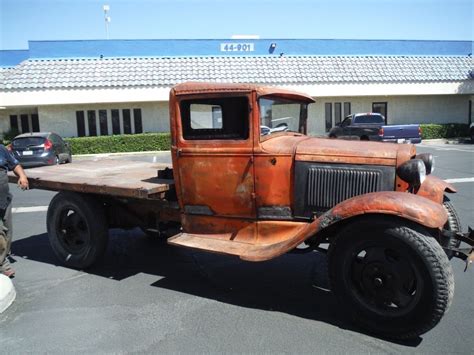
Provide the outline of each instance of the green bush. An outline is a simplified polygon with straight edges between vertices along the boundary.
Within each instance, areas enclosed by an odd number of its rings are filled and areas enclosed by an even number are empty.
[[[12,139],[19,134],[18,130],[12,128],[4,133],[3,134],[3,143],[5,146],[11,143]]]
[[[130,152],[170,150],[170,133],[147,133],[145,134],[121,135],[90,137],[65,138],[65,141],[69,142],[73,154],[90,154],[107,153]]]
[[[464,137],[468,135],[469,128],[467,124],[455,123],[449,123],[447,124],[421,124],[422,134],[422,139],[452,138],[459,137]]]

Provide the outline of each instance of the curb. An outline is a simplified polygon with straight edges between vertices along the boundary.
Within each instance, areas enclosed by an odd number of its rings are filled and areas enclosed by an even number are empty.
[[[170,154],[170,150],[165,150],[167,151],[151,151],[129,152],[107,153],[89,154],[85,154],[71,155],[75,158],[84,158],[95,157],[102,158],[106,157],[123,156],[144,155]]]
[[[450,144],[465,144],[470,143],[470,139],[466,137],[458,137],[456,138],[451,138],[445,139],[447,138],[435,139],[423,139],[421,144],[429,145]]]
[[[6,276],[2,274],[0,274],[0,314],[2,313],[12,304],[16,297],[16,292],[12,282],[11,279]]]

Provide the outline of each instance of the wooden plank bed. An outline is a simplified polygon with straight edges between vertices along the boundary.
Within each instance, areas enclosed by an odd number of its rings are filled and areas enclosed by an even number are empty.
[[[100,160],[88,160],[76,161],[70,164],[32,168],[26,171],[31,188],[56,191],[72,191],[108,195],[119,197],[129,197],[145,199],[154,198],[160,199],[175,181],[169,179],[158,179],[158,170],[172,167],[167,164],[140,162],[112,159],[102,159]],[[10,171],[9,176],[9,182],[16,183],[17,179]]]

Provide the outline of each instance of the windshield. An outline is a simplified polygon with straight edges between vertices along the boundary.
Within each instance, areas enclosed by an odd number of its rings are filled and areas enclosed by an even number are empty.
[[[278,98],[259,98],[261,136],[266,136],[281,132],[296,132],[305,134],[306,132],[307,104],[306,103]]]

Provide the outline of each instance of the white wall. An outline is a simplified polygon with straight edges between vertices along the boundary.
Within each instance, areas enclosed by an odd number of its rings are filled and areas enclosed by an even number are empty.
[[[329,102],[333,104],[332,112],[334,121],[334,103],[340,102],[343,116],[343,102],[351,102],[351,113],[366,112],[372,111],[372,102],[387,102],[388,118],[388,124],[423,123],[468,123],[469,100],[473,100],[473,95],[432,95],[430,96],[383,96],[361,97],[330,97],[316,98],[316,103],[309,105],[308,133],[313,134],[325,134],[325,103]],[[129,109],[140,108],[142,113],[143,132],[169,132],[169,122],[168,101],[144,102],[70,105],[55,105],[19,108],[0,110],[0,133],[7,131],[10,127],[10,121],[9,116],[13,114],[25,114],[38,113],[41,131],[54,131],[65,137],[77,136],[76,111],[81,111],[105,109],[108,113],[108,124],[109,134],[112,134],[112,126],[110,109],[119,109],[122,115],[121,109]],[[86,133],[87,131],[87,114],[86,116]],[[96,114],[98,128],[98,114]],[[133,131],[133,118],[132,120],[132,133]]]
[[[145,103],[127,103],[105,104],[72,105],[50,106],[41,106],[38,108],[40,127],[41,131],[53,131],[64,137],[70,137],[77,136],[76,111],[99,110],[107,110],[108,125],[108,129],[110,136],[112,133],[112,128],[111,109],[119,109],[121,125],[121,133],[123,133],[122,118],[122,109],[132,109],[131,116],[132,132],[134,132],[133,109],[140,108],[142,113],[142,118],[143,132],[169,132],[169,123],[168,102],[147,102]],[[96,114],[96,126],[99,133],[99,120],[97,111]],[[88,135],[87,113],[85,111],[86,131]]]
[[[344,102],[351,102],[351,113],[368,112],[372,112],[372,102],[387,102],[387,108],[388,124],[427,123],[468,123],[469,95],[436,95],[432,96],[384,96],[362,97],[332,97],[316,98],[316,103],[310,105],[309,114],[308,129],[311,134],[325,134],[325,103],[332,103],[332,114],[334,123],[334,103],[338,102],[342,104],[341,109],[343,115]]]

